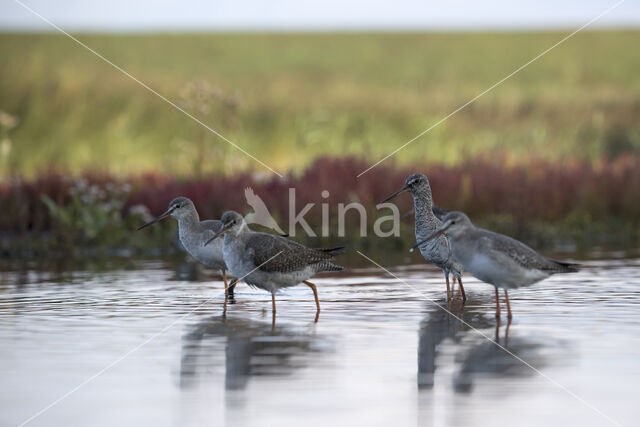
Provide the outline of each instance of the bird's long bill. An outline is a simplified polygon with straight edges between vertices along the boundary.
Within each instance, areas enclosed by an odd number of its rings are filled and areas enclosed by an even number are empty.
[[[394,193],[383,200],[378,204],[380,204],[384,203],[392,199],[404,191],[405,191],[409,188],[407,187],[409,186],[405,185],[404,186]]]
[[[446,231],[452,224],[451,222],[447,222],[439,229],[415,245],[411,247],[410,251],[412,252],[417,248],[424,244],[425,243],[438,237],[444,233],[446,232]]]
[[[162,220],[170,216],[173,211],[175,207],[169,209],[165,212],[159,216],[147,223],[139,227],[137,230],[141,230]]]
[[[230,223],[225,226],[224,226],[222,230],[215,234],[214,236],[204,243],[204,246],[206,246],[212,242],[214,240],[220,236],[226,233],[233,224],[231,223]]]

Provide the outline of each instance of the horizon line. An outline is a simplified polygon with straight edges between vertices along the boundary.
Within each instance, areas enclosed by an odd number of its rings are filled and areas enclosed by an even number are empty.
[[[560,25],[550,25],[548,26],[526,26],[512,27],[508,26],[492,27],[479,26],[475,27],[434,28],[418,27],[376,27],[366,28],[328,27],[304,28],[242,27],[214,28],[204,27],[192,28],[143,28],[139,29],[125,28],[120,29],[106,28],[76,28],[68,30],[77,34],[106,35],[195,35],[199,34],[222,35],[227,34],[250,35],[254,34],[293,35],[349,35],[398,34],[456,34],[493,33],[498,34],[521,33],[549,33],[565,31],[571,27]],[[622,24],[597,26],[585,31],[590,33],[599,32],[613,32],[640,31],[640,23]],[[0,34],[55,34],[58,32],[43,28],[30,28],[4,27],[0,26]]]

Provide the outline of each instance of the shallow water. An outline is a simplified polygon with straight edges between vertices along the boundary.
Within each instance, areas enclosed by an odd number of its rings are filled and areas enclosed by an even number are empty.
[[[204,281],[176,280],[176,272],[164,263],[138,263],[135,269],[101,272],[75,271],[61,275],[39,271],[3,272],[0,287],[0,426],[12,426],[29,420],[28,425],[157,425],[325,425],[329,422],[360,425],[519,425],[638,425],[640,417],[640,259],[589,261],[580,273],[555,276],[529,288],[510,292],[515,318],[507,330],[506,317],[498,329],[494,313],[493,289],[468,277],[464,285],[469,299],[464,306],[457,300],[447,303],[441,273],[424,264],[390,269],[408,285],[374,267],[317,278],[322,308],[318,324],[313,324],[315,309],[311,290],[299,285],[278,296],[277,324],[272,325],[270,295],[241,284],[236,291],[236,304],[229,304],[224,319],[222,285],[217,277]]]

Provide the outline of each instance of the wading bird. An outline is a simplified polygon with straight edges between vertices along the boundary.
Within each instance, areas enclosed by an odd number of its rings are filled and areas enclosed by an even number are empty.
[[[221,271],[225,287],[225,295],[233,297],[234,280],[229,287],[226,274],[227,267],[224,260],[221,241],[205,246],[204,243],[217,233],[223,229],[222,222],[218,220],[210,220],[200,221],[198,213],[192,201],[185,197],[179,197],[172,200],[169,204],[167,211],[151,221],[138,228],[140,230],[156,223],[170,216],[174,218],[178,221],[179,238],[183,246],[191,256],[206,266]]]
[[[275,294],[279,289],[293,286],[303,283],[310,287],[314,294],[317,309],[315,321],[319,319],[320,307],[316,285],[307,280],[317,273],[325,271],[339,271],[344,268],[331,262],[334,256],[344,251],[343,247],[324,249],[309,248],[285,237],[266,233],[252,231],[242,216],[235,211],[228,211],[221,217],[222,229],[207,241],[205,245],[213,242],[220,236],[224,235],[224,239],[217,239],[220,243],[224,242],[223,247],[224,260],[232,273],[237,277],[242,277],[244,282],[250,285],[270,292],[272,296],[272,315],[275,322],[276,309]]]
[[[415,223],[415,231],[416,241],[420,242],[440,227],[441,222],[437,215],[446,214],[446,210],[434,206],[429,182],[426,176],[422,174],[413,174],[407,178],[404,186],[381,202],[382,203],[389,201],[404,191],[410,192],[414,201]],[[447,289],[447,300],[450,296],[449,274],[453,275],[458,281],[463,301],[466,301],[466,296],[461,279],[461,265],[454,259],[447,236],[439,236],[438,239],[420,245],[420,251],[424,258],[438,267],[443,271],[445,277]]]
[[[435,239],[441,238],[445,233],[448,237],[455,259],[460,262],[464,269],[480,280],[495,286],[496,306],[496,317],[500,318],[500,308],[498,288],[503,288],[508,312],[508,318],[512,319],[512,314],[508,294],[508,289],[530,285],[546,278],[553,274],[574,272],[578,271],[578,265],[547,258],[519,241],[507,236],[476,227],[464,213],[452,211],[445,216],[441,226],[435,231],[421,240],[411,250]]]

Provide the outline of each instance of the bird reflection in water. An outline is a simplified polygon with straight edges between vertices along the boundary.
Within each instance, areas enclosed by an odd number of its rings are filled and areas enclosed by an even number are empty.
[[[523,377],[532,375],[536,372],[512,355],[516,355],[537,368],[543,366],[546,362],[541,355],[543,348],[542,342],[515,335],[511,330],[511,338],[509,334],[511,325],[500,325],[493,315],[486,314],[486,307],[491,301],[479,301],[477,296],[475,301],[468,301],[466,306],[459,301],[436,301],[443,307],[447,309],[450,313],[440,308],[431,309],[420,325],[418,351],[418,374],[417,381],[419,389],[431,389],[435,386],[436,370],[439,363],[448,363],[445,355],[453,355],[452,383],[455,393],[467,393],[472,391],[474,379],[490,377]],[[488,331],[495,331],[493,341],[486,339],[493,333]],[[486,335],[480,335],[475,329]],[[500,337],[501,331],[504,336]]]
[[[244,319],[228,318],[224,317],[209,318],[199,323],[183,338],[180,374],[180,385],[184,388],[191,386],[203,376],[212,374],[221,364],[225,368],[225,390],[241,390],[245,388],[252,377],[290,375],[297,369],[306,366],[308,355],[322,350],[319,339],[297,328],[278,326],[269,323]]]

